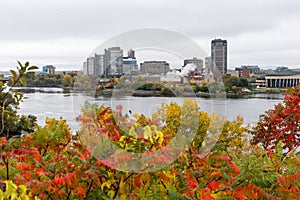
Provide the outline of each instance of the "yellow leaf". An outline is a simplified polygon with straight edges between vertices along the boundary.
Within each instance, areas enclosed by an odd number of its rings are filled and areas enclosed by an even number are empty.
[[[159,130],[156,134],[155,140],[157,141],[159,145],[162,145],[164,139],[163,136],[164,136],[162,132],[160,131]]]
[[[102,191],[104,188],[105,187],[110,188],[111,184],[110,182],[104,182],[101,186]]]
[[[108,196],[112,199],[114,196],[115,192],[112,190],[111,189],[108,193]]]
[[[20,196],[23,197],[26,193],[26,186],[24,185],[19,185],[19,187],[22,191]]]

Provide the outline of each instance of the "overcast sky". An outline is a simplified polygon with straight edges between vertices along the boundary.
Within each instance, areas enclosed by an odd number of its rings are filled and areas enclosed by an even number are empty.
[[[179,32],[195,41],[209,54],[211,39],[220,38],[228,40],[228,66],[231,67],[246,64],[255,64],[265,68],[273,66],[287,66],[293,68],[300,68],[300,0],[167,0],[55,0],[0,0],[0,71],[17,65],[15,60],[28,61],[32,64],[40,66],[51,64],[56,66],[57,70],[72,69],[80,69],[85,58],[99,45],[111,37],[126,31],[148,27],[161,28]]]

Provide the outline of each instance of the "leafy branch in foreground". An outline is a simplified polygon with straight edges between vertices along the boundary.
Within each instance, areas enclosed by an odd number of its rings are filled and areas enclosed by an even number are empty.
[[[22,93],[15,91],[13,87],[20,86],[26,86],[26,80],[25,75],[29,75],[35,72],[32,71],[39,68],[35,66],[30,66],[29,62],[27,62],[23,65],[18,61],[17,71],[11,69],[10,71],[12,75],[9,79],[7,84],[4,79],[0,80],[0,107],[1,113],[0,124],[1,126],[0,131],[0,135],[6,134],[6,137],[9,137],[10,134],[14,135],[23,130],[23,125],[28,122],[27,127],[25,131],[31,131],[35,124],[36,118],[32,116],[21,116],[22,120],[20,122],[20,117],[16,114],[16,109],[18,109],[19,103],[22,101],[23,97]],[[3,74],[1,78],[4,78]]]

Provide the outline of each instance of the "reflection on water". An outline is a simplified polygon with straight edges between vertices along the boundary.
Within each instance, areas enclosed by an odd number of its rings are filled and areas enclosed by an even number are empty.
[[[123,105],[123,113],[129,112],[129,110],[133,113],[142,113],[147,116],[151,116],[160,106],[162,102],[169,103],[173,101],[178,102],[180,105],[183,101],[183,98],[169,97],[130,97],[115,99],[100,97],[97,98],[89,97],[79,93],[64,93],[62,89],[60,90],[51,88],[47,88],[48,92],[40,92],[40,88],[33,93],[28,93],[24,94],[25,98],[21,104],[19,113],[24,114],[32,114],[37,116],[39,124],[44,125],[45,117],[51,117],[58,118],[62,117],[66,119],[72,130],[79,130],[79,123],[75,121],[76,117],[80,115],[80,110],[86,101],[93,103],[102,104],[114,108],[118,105]],[[226,100],[203,98],[195,98],[199,103],[200,109],[210,114],[215,113],[225,116],[229,119],[233,119],[238,115],[242,115],[246,123],[253,124],[257,122],[260,114],[271,108],[276,104],[282,101],[282,96],[279,94],[268,94],[256,95],[250,98],[234,99],[224,99]]]

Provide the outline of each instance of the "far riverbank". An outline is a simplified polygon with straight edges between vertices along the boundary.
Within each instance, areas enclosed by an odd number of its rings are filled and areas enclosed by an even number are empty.
[[[88,96],[95,97],[102,97],[106,98],[117,97],[124,97],[128,96],[139,97],[188,97],[211,98],[225,98],[240,99],[238,98],[245,99],[251,98],[272,99],[283,99],[283,90],[274,92],[273,90],[267,91],[255,91],[239,93],[240,94],[232,93],[226,93],[226,97],[224,93],[218,94],[209,93],[201,92],[196,93],[190,92],[184,92],[176,94],[174,93],[164,93],[160,91],[150,90],[144,90],[126,91],[117,89],[95,90],[83,91],[79,91],[76,89],[71,88],[53,87],[16,87],[15,89],[21,92],[26,93],[37,93],[35,92],[44,93],[62,93],[66,94],[73,93],[84,94]]]

